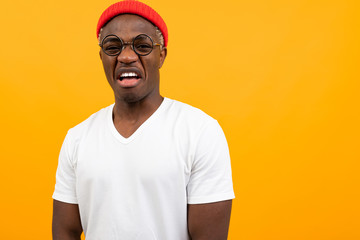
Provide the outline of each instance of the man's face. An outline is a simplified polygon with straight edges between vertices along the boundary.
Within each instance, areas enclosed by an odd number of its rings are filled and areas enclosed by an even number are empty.
[[[108,56],[100,49],[100,55],[107,79],[114,92],[116,100],[124,101],[129,103],[139,101],[147,98],[151,99],[160,96],[159,89],[159,69],[162,65],[166,56],[166,48],[162,48],[159,46],[155,46],[150,54],[145,56],[139,56],[133,51],[130,45],[126,45],[122,52],[117,56]],[[133,39],[140,34],[145,34],[151,37],[155,43],[159,43],[159,40],[156,34],[156,29],[150,22],[139,16],[128,14],[124,14],[114,18],[103,27],[100,36],[100,43],[106,35],[114,34],[123,40],[123,42],[132,42]]]

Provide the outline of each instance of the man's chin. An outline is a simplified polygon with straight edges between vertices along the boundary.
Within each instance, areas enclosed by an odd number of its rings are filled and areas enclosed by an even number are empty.
[[[125,94],[121,96],[120,96],[119,100],[126,103],[131,104],[141,101],[143,98],[140,96],[136,94],[132,93],[127,93],[129,94]]]

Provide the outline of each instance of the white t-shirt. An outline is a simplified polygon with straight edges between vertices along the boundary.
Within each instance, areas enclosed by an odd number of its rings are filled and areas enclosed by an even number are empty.
[[[62,202],[78,204],[80,212],[82,226],[87,240],[188,240],[187,217],[187,204],[195,204],[215,202],[234,198],[229,152],[226,140],[222,130],[217,121],[210,117],[200,110],[185,104],[165,97],[160,107],[128,138],[122,137],[115,128],[112,118],[113,104],[95,113],[86,120],[68,131],[60,153],[53,198]]]

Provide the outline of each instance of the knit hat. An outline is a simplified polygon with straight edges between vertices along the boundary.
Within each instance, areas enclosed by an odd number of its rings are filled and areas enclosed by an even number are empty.
[[[162,18],[157,12],[147,5],[141,2],[134,0],[124,0],[111,5],[101,15],[97,25],[96,34],[98,38],[100,30],[103,26],[113,18],[118,15],[127,13],[131,14],[135,14],[140,16],[146,19],[158,27],[162,34],[164,38],[164,44],[166,48],[168,41],[168,33],[166,24]]]

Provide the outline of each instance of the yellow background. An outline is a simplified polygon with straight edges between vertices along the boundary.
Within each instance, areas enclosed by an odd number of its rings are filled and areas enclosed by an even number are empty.
[[[184,0],[180,1],[146,0],[164,17],[169,29],[168,57],[161,71],[161,90],[163,95],[198,107],[219,120],[226,134],[231,152],[235,193],[229,239],[234,240],[351,240],[360,239],[359,148],[360,127],[359,92],[359,42],[359,1],[269,1],[265,0],[245,1],[241,0],[203,1]],[[99,57],[95,29],[100,13],[114,1],[69,0],[59,1],[38,0],[2,1],[0,10],[1,32],[0,86],[1,122],[0,213],[0,239],[51,239],[52,197],[58,154],[67,130],[85,119],[91,114],[113,102],[113,94],[105,78]]]

